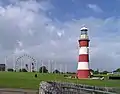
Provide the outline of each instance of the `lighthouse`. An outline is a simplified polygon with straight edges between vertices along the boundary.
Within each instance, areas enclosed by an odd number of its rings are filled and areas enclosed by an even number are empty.
[[[89,78],[90,74],[89,63],[89,40],[90,42],[88,35],[88,28],[84,26],[80,29],[81,32],[79,40],[78,39],[79,45],[79,55],[78,62],[77,75],[78,79],[85,78]]]

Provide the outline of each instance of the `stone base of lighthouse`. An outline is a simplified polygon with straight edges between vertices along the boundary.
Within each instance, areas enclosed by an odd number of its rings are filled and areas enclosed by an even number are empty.
[[[87,78],[91,77],[90,76],[90,70],[77,70],[77,75],[78,79]]]

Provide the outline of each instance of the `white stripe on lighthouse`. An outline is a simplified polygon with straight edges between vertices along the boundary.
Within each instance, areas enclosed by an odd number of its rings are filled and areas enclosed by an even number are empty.
[[[88,70],[89,69],[88,64],[88,62],[78,62],[78,66],[77,70]]]
[[[80,47],[79,50],[79,55],[82,54],[88,54],[89,52],[89,48],[87,47]]]

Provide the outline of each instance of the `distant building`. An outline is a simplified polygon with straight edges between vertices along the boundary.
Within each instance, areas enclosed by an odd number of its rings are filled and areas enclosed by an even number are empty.
[[[0,71],[5,71],[5,64],[0,64]]]
[[[120,75],[120,72],[110,72],[112,73],[107,73],[107,75]]]

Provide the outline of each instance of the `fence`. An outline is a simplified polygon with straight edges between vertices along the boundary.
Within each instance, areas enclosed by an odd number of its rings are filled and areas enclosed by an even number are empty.
[[[120,91],[119,93],[114,90],[113,88],[100,87],[85,85],[77,84],[69,83],[64,82],[66,83],[60,82],[41,82],[40,85],[39,90],[39,94],[120,94]]]

